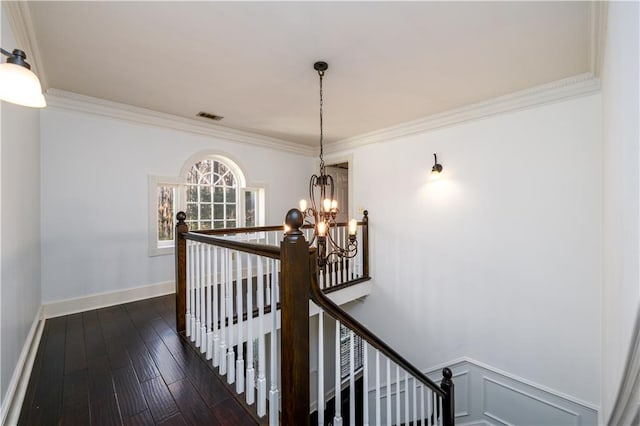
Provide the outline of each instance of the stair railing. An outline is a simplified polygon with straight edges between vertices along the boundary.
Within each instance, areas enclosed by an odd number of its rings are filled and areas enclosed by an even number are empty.
[[[250,228],[250,232],[224,230],[189,232],[183,212],[178,213],[176,231],[176,325],[214,365],[240,395],[244,392],[247,405],[255,405],[258,417],[268,415],[269,425],[310,425],[309,302],[313,301],[323,310],[321,316],[331,317],[348,327],[352,336],[360,336],[366,341],[365,350],[372,348],[378,361],[381,356],[387,360],[387,379],[391,362],[406,373],[405,388],[413,384],[413,400],[418,390],[427,394],[427,411],[422,410],[422,424],[433,424],[453,425],[453,385],[450,371],[446,369],[440,387],[430,380],[376,336],[343,311],[323,294],[344,285],[368,279],[368,217],[361,222],[360,245],[363,255],[360,269],[349,265],[329,271],[318,271],[317,250],[309,245],[303,234],[311,232],[302,226],[302,215],[293,208],[287,215],[286,222],[289,228],[278,247],[264,244],[267,232],[282,232],[280,227]],[[320,286],[324,272],[325,281],[328,274],[342,275],[343,282],[329,280],[325,289]],[[414,416],[404,415],[405,423],[419,419],[417,405],[413,403]],[[379,424],[380,398],[378,385],[377,390],[375,424]],[[387,380],[387,407],[390,403],[391,380]],[[334,414],[334,425],[341,424],[342,417]],[[280,345],[276,344],[280,328]],[[335,387],[337,394],[341,386]]]

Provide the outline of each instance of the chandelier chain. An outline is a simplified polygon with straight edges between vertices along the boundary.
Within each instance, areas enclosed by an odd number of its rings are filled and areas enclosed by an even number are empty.
[[[323,83],[324,71],[318,71],[320,84],[320,115],[320,165],[321,175],[324,175],[324,168],[325,170],[323,155]]]

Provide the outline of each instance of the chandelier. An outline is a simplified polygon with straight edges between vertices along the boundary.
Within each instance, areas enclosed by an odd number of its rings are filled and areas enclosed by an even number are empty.
[[[314,232],[310,245],[317,239],[318,257],[318,264],[322,268],[329,264],[338,262],[342,259],[354,257],[357,253],[357,241],[356,237],[357,221],[353,218],[348,225],[348,239],[342,242],[336,228],[346,225],[338,223],[336,219],[339,212],[338,203],[335,198],[333,177],[326,173],[323,155],[323,78],[329,64],[320,61],[314,64],[314,68],[317,72],[319,77],[320,97],[320,174],[311,176],[309,184],[309,195],[310,207],[304,199],[300,201],[299,209],[302,213],[305,223],[313,226]]]

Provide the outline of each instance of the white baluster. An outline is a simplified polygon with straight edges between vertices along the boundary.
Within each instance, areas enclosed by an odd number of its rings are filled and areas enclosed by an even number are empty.
[[[187,276],[185,292],[186,292],[186,306],[185,325],[186,323],[185,332],[187,337],[191,337],[191,296],[190,292],[193,285],[193,270],[192,266],[193,258],[193,242],[187,239]]]
[[[405,371],[405,422],[408,422],[410,414],[409,413],[409,373]]]
[[[214,327],[213,320],[213,298],[214,282],[212,274],[212,246],[207,244],[207,251],[206,255],[207,261],[207,295],[206,299],[207,311],[207,336],[206,359],[211,360],[213,356],[213,338],[214,334],[213,331]]]
[[[342,259],[340,263],[340,271],[338,279],[338,283],[341,284],[347,281],[346,276],[346,259]],[[341,247],[347,247],[349,246],[345,243],[348,241],[346,237],[347,233],[347,229],[346,227],[342,227],[340,228],[341,240]]]
[[[212,261],[213,265],[213,286],[212,284],[213,292],[213,326],[214,330],[213,341],[213,365],[217,368],[220,364],[220,334],[219,330],[221,326],[219,307],[220,278],[219,263],[219,248],[214,246],[213,249],[213,257]]]
[[[421,384],[420,389],[420,411],[421,425],[424,426],[425,418],[426,420],[425,413],[425,399],[424,390],[425,386]]]
[[[247,359],[246,382],[246,401],[248,405],[252,405],[255,400],[255,378],[254,363],[253,340],[253,297],[252,290],[253,274],[252,263],[253,256],[247,253],[247,335]]]
[[[368,343],[365,341],[363,341],[363,426],[369,426],[369,400],[368,396],[369,390],[368,383],[369,385],[368,368]]]
[[[381,406],[380,383],[380,352],[376,348],[376,367],[375,372],[376,386],[375,390],[376,408],[376,420],[375,425],[381,425]]]
[[[265,302],[268,306],[269,305],[271,304],[271,294],[272,278],[271,263],[270,259],[266,259],[266,287]],[[275,311],[274,307],[271,312]]]
[[[349,405],[350,413],[350,425],[355,426],[355,360],[354,337],[354,332],[351,330],[349,330],[350,363],[350,407]]]
[[[414,425],[418,423],[418,403],[417,399],[418,395],[418,382],[414,376],[413,381],[413,423]]]
[[[400,405],[401,401],[400,386],[401,381],[400,374],[400,367],[397,363],[396,366],[396,381],[395,385],[396,393],[396,424],[399,425],[401,424],[401,414]]]
[[[341,359],[340,354],[341,338],[341,323],[336,320],[335,337],[335,383],[334,400],[335,412],[333,422],[333,426],[342,426],[341,405]]]
[[[227,288],[227,295],[226,299],[227,303],[227,328],[228,332],[227,353],[227,383],[232,385],[235,381],[235,357],[233,339],[233,332],[234,328],[233,323],[233,264],[232,257],[238,253],[229,251],[227,258],[227,280],[226,284]]]
[[[427,424],[428,426],[432,426],[433,424],[431,415],[433,412],[433,396],[432,392],[429,388],[427,391],[427,396],[426,403],[427,401],[426,407],[427,413],[426,411],[427,419]]]
[[[387,357],[386,368],[386,383],[387,397],[386,401],[387,417],[387,426],[391,426],[392,422],[391,398],[391,360]]]
[[[238,336],[237,341],[237,350],[238,354],[236,362],[236,392],[239,394],[244,391],[244,376],[243,331],[244,324],[243,319],[243,308],[242,303],[243,299],[242,284],[242,256],[240,252],[236,252],[236,257],[236,311]],[[247,312],[247,320],[250,320],[249,312]]]
[[[195,261],[195,319],[194,326],[192,330],[192,334],[195,339],[195,343],[196,347],[200,347],[201,343],[200,339],[201,339],[200,331],[201,325],[201,311],[200,298],[201,276],[201,270],[200,266],[201,262],[201,258],[200,254],[202,245],[198,242],[196,246]]]
[[[438,397],[437,400],[438,400],[439,414],[440,414],[438,417],[438,424],[439,426],[443,426],[443,416],[442,401],[443,401],[441,397]]]
[[[263,417],[266,413],[266,389],[265,366],[266,359],[265,348],[264,315],[265,302],[264,299],[264,280],[265,278],[262,258],[258,258],[257,268],[258,278],[258,288],[257,292],[258,302],[258,337],[259,341],[258,350],[258,372],[257,389],[258,397],[257,412],[258,416]]]
[[[279,425],[279,392],[277,384],[278,378],[278,373],[277,366],[278,362],[277,341],[277,312],[278,274],[277,265],[275,260],[271,260],[272,281],[271,294],[271,336],[270,341],[271,345],[271,367],[270,371],[271,387],[269,394],[269,417],[271,426]]]
[[[225,248],[220,250],[219,263],[220,261],[220,334],[219,373],[224,376],[227,372],[227,364],[226,317],[226,309],[227,287],[226,283],[228,279],[227,274],[227,269],[226,267],[227,263],[226,259],[229,253],[229,250]]]
[[[205,295],[207,278],[206,271],[206,245],[201,245],[200,254],[200,264],[201,268],[200,285],[200,317],[201,321],[200,336],[200,347],[201,353],[205,353],[207,349],[207,342],[206,337],[207,333],[206,310],[206,300]]]
[[[322,309],[318,316],[318,356],[317,383],[318,389],[317,393],[318,395],[317,400],[318,426],[324,426],[325,397],[324,384],[324,317]]]

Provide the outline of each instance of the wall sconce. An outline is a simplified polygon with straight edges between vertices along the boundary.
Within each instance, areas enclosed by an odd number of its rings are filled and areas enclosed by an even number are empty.
[[[0,53],[8,57],[6,63],[0,64],[0,99],[15,104],[30,107],[41,108],[46,106],[46,102],[42,92],[40,81],[36,75],[31,71],[31,67],[26,61],[26,55],[24,51],[15,48],[12,53],[0,48]]]
[[[431,171],[432,175],[441,173],[443,169],[443,167],[442,165],[438,163],[436,153],[434,153],[434,164]]]

